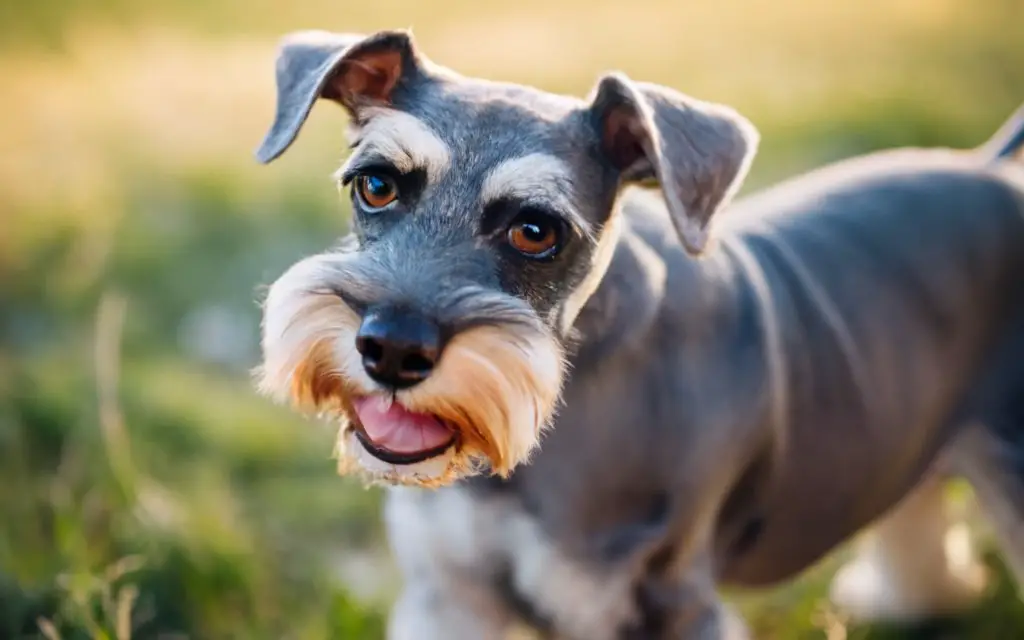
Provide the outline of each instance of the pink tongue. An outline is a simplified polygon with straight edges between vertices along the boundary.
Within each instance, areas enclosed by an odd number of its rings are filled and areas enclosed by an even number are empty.
[[[429,415],[410,412],[396,402],[387,403],[378,397],[358,399],[354,404],[354,408],[367,435],[374,444],[393,453],[417,453],[440,447],[451,440],[453,434],[439,420]]]

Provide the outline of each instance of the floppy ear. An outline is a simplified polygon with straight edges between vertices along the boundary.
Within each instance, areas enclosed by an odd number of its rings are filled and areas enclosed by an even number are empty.
[[[745,178],[759,141],[758,131],[747,119],[728,107],[700,101],[663,86],[634,82],[618,72],[603,76],[595,89],[590,108],[592,118],[600,139],[603,152],[619,171],[624,182],[658,181],[681,242],[690,254],[700,254],[707,244],[709,223],[713,214],[729,200]]]
[[[406,31],[382,31],[370,36],[320,31],[298,31],[284,37],[279,47],[276,64],[276,113],[272,126],[255,154],[260,163],[268,163],[280,156],[293,142],[317,99],[322,98],[341,104],[353,116],[360,107],[376,104],[387,104],[400,80],[416,72],[420,67],[411,34]]]

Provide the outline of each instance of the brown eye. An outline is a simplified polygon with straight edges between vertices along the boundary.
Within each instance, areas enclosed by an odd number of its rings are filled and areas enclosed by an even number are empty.
[[[356,186],[359,197],[369,209],[380,209],[394,202],[397,198],[397,188],[393,180],[385,176],[366,174],[357,177]]]
[[[549,215],[533,212],[524,212],[514,220],[507,233],[507,240],[513,248],[527,257],[536,258],[545,258],[554,255],[559,248],[560,232],[558,222]]]

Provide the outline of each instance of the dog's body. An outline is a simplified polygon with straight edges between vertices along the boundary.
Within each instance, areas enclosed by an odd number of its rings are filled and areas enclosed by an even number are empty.
[[[967,475],[993,519],[1018,578],[1024,568],[1024,167],[1008,158],[1024,143],[1024,116],[979,151],[903,150],[847,161],[738,203],[720,217],[708,251],[709,222],[742,182],[758,142],[755,128],[735,111],[616,74],[605,75],[587,101],[460,76],[423,58],[404,31],[363,36],[314,33],[290,37],[278,58],[278,115],[258,154],[265,163],[285,152],[317,99],[336,101],[350,112],[355,149],[339,175],[352,188],[355,233],[346,245],[297,262],[270,287],[265,308],[263,390],[340,419],[340,467],[385,483],[421,485],[393,490],[386,509],[390,539],[407,583],[393,613],[390,634],[395,640],[498,639],[518,612],[560,638],[718,638],[742,628],[718,600],[718,584],[765,586],[790,578],[884,514],[874,563],[840,581],[839,598],[862,608],[920,615],[949,605],[964,582],[942,550],[941,477]],[[625,192],[625,186],[656,179],[664,198]]]
[[[535,458],[506,481],[479,479],[434,493],[400,488],[389,499],[388,524],[409,584],[397,615],[397,637],[489,638],[516,609],[568,638],[672,637],[659,626],[714,603],[711,576],[726,583],[758,587],[790,578],[887,511],[947,455],[952,471],[983,475],[980,499],[1013,506],[1001,533],[1019,574],[1024,565],[1024,167],[1013,167],[1015,187],[969,154],[931,150],[888,152],[844,162],[739,202],[721,215],[719,249],[700,262],[685,256],[658,201],[636,196],[627,208],[628,225],[606,278],[577,321],[583,339],[558,419]],[[987,442],[984,451],[957,447],[969,436]],[[943,532],[920,530],[915,545]],[[489,602],[474,610],[463,593]],[[946,560],[927,549],[938,573]]]

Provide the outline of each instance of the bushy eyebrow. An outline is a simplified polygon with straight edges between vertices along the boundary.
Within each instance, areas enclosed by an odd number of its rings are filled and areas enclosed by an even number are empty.
[[[421,120],[405,112],[386,108],[372,108],[363,113],[365,125],[351,127],[352,145],[355,151],[335,174],[335,179],[341,181],[350,180],[361,166],[366,166],[372,157],[377,163],[391,166],[401,173],[410,173],[417,170],[425,171],[430,182],[437,182],[449,168],[451,155],[447,144]]]
[[[552,209],[561,215],[583,235],[589,239],[593,239],[593,228],[590,222],[580,214],[575,205],[573,195],[573,183],[571,169],[565,162],[553,155],[542,153],[533,153],[504,161],[489,170],[484,179],[480,196],[485,207],[490,203],[512,199],[518,200],[526,205],[534,205]]]

